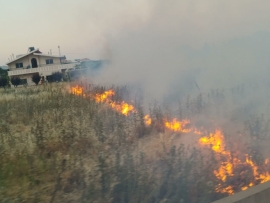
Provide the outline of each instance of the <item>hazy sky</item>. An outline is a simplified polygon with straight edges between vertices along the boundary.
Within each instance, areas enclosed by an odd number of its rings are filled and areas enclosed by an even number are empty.
[[[248,36],[258,31],[269,31],[270,27],[270,1],[264,0],[177,0],[131,0],[31,0],[0,0],[0,65],[5,64],[12,53],[16,55],[21,54],[26,52],[29,46],[34,46],[42,51],[46,53],[51,49],[54,54],[58,53],[57,46],[60,45],[62,54],[64,54],[70,59],[86,57],[95,59],[107,57],[108,53],[114,52],[114,48],[112,45],[124,36],[126,39],[129,34],[136,33],[137,36],[143,29],[142,39],[149,30],[149,35],[154,35],[153,30],[158,37],[157,39],[166,43],[175,45],[188,44],[195,48],[199,48],[206,43],[211,44],[215,44],[238,37]]]

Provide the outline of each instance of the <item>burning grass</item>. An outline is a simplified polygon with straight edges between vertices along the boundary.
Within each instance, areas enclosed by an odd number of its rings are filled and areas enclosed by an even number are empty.
[[[0,90],[0,130],[1,134],[0,155],[1,166],[0,171],[0,199],[13,202],[138,202],[186,202],[191,203],[210,202],[253,186],[270,180],[270,168],[267,153],[261,149],[270,139],[267,128],[267,119],[239,120],[232,123],[229,110],[223,112],[223,108],[228,105],[222,92],[217,91],[205,98],[200,95],[192,101],[188,96],[185,104],[179,105],[180,115],[172,115],[157,105],[152,106],[146,114],[140,104],[126,98],[127,88],[108,88],[91,85],[87,86],[77,85],[66,88],[65,84],[18,89]],[[218,122],[217,116],[226,122]]]

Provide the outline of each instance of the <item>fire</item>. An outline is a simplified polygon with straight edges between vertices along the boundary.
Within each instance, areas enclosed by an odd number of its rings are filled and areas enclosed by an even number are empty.
[[[118,112],[126,116],[130,113],[132,112],[132,113],[136,112],[134,106],[129,104],[125,102],[120,102],[122,103],[118,104],[114,102],[109,102],[109,104],[111,107],[112,108]]]
[[[218,187],[214,190],[217,192],[222,193],[226,193],[230,195],[234,194],[234,191],[232,186],[228,186],[224,188],[220,185],[218,185]]]
[[[70,92],[75,95],[83,95],[83,88],[77,85],[78,86],[72,87],[71,88]]]
[[[111,108],[124,115],[127,116],[131,113],[133,113],[137,112],[134,106],[123,101],[119,103],[115,102],[112,98],[115,94],[115,92],[111,89],[109,90],[108,90],[103,93],[99,93],[94,95],[94,100],[98,103],[104,103],[108,104]],[[179,121],[175,118],[171,121],[165,121],[164,124],[167,129],[177,132],[182,132],[187,133],[192,131],[192,129],[187,126],[191,124],[189,120],[185,120]],[[86,96],[83,93],[83,88],[77,85],[77,86],[71,88],[70,92],[73,94],[78,95],[82,95]],[[152,121],[152,120],[149,115],[145,115],[144,117],[144,121],[147,126],[151,125]],[[196,134],[202,134],[202,132],[194,128],[193,133]]]
[[[108,104],[111,108],[122,114],[126,116],[130,114],[128,113],[132,113],[136,112],[134,106],[123,101],[119,103],[113,101],[112,98],[115,94],[115,92],[111,89],[112,90],[105,91],[105,92],[101,94],[99,93],[94,95],[94,100],[98,103],[104,103]],[[83,94],[83,88],[77,85],[77,86],[71,88],[70,92],[75,95],[81,95],[85,96],[85,94]]]
[[[223,133],[219,128],[213,132],[208,135],[209,136],[204,136],[199,139],[199,143],[204,146],[210,147],[214,153],[221,165],[215,170],[213,172],[214,175],[219,182],[219,184],[215,187],[215,191],[219,193],[225,193],[231,195],[235,193],[238,188],[242,190],[246,190],[251,187],[259,183],[270,181],[270,175],[267,171],[267,167],[269,163],[269,159],[265,159],[263,167],[259,170],[259,166],[254,163],[252,159],[253,158],[246,154],[246,159],[242,160],[233,156],[231,151],[229,151],[226,147]],[[112,97],[116,94],[112,89],[101,93],[95,94],[92,98],[98,103],[102,103],[106,104],[116,111],[126,116],[127,116],[131,113],[135,113],[137,112],[134,106],[125,102],[126,101],[118,102],[114,101]],[[190,126],[191,124],[190,120],[184,120],[180,121],[175,118],[171,121],[164,121],[164,126],[168,129],[177,132],[189,133],[189,132],[200,135],[204,134],[205,130],[201,131],[195,128]],[[243,186],[244,185],[236,185],[241,183],[237,182],[233,182],[233,178],[240,174],[235,174],[236,168],[250,168],[253,176],[252,179],[249,183]],[[87,95],[83,92],[83,88],[79,86],[76,86],[71,88],[70,92],[75,95],[81,95],[85,97]],[[152,121],[151,117],[148,115],[144,115],[144,122],[147,126],[151,125]],[[228,182],[231,182],[231,185],[228,185]]]
[[[244,191],[248,189],[248,186],[245,186],[240,189],[243,191]]]
[[[187,127],[190,123],[190,122],[191,121],[187,120],[178,121],[175,117],[171,122],[167,121],[166,120],[165,125],[167,128],[176,132],[190,132],[191,130],[191,129]]]
[[[109,98],[115,95],[114,91],[112,90],[108,90],[101,94],[96,94],[94,97],[96,102],[101,103],[99,102],[103,102],[110,101],[110,100]]]
[[[214,174],[216,177],[224,182],[226,181],[228,175],[229,176],[233,176],[233,164],[229,162],[223,162],[221,166],[220,165],[219,169],[214,171]]]
[[[145,115],[144,117],[144,121],[147,126],[151,125],[152,121],[152,120],[149,115]]]
[[[259,172],[259,168],[252,160],[247,154],[245,161],[241,161],[240,159],[236,158],[232,159],[232,155],[230,151],[226,150],[225,149],[224,135],[223,134],[221,130],[217,130],[213,133],[210,133],[209,136],[206,136],[199,139],[200,144],[209,146],[216,154],[217,155],[225,161],[222,161],[220,167],[216,170],[213,172],[216,178],[225,184],[226,184],[227,178],[229,177],[233,177],[235,176],[234,172],[234,168],[236,168],[239,166],[247,166],[252,170],[253,176],[253,181],[251,182],[247,185],[241,187],[241,190],[246,190],[250,187],[254,186],[257,183],[262,183],[266,182],[270,180],[270,174],[267,172]],[[222,188],[222,184],[220,184],[215,188],[216,192],[225,193],[230,194],[228,195],[234,194],[235,190],[233,186],[231,185],[223,187]],[[269,160],[267,158],[264,162],[265,165],[267,165]]]
[[[255,178],[255,180],[260,181],[258,182],[262,183],[266,182],[270,180],[270,176],[269,172],[261,173],[258,172],[258,170],[259,170],[257,165],[247,156],[249,155],[246,155],[246,163],[250,165],[253,171],[253,175]],[[268,163],[268,159],[266,159],[264,163]]]
[[[250,165],[253,171],[253,174],[256,178],[259,174],[258,173],[258,168],[253,162],[251,159],[250,160],[247,154],[246,157],[246,163]]]
[[[216,130],[215,133],[210,133],[210,135],[208,136],[203,137],[199,139],[199,142],[204,145],[212,146],[212,150],[216,152],[222,153],[226,152],[224,150],[223,140],[224,138],[222,133],[221,130]]]
[[[105,92],[101,94],[96,94],[94,97],[95,101],[99,103],[104,103],[108,104],[111,108],[124,115],[127,116],[130,114],[128,113],[132,113],[136,112],[134,106],[123,101],[119,103],[114,102],[112,99],[112,98],[115,94],[115,93],[112,89]]]

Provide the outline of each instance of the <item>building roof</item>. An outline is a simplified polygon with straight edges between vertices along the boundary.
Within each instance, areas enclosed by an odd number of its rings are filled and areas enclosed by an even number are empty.
[[[44,54],[41,54],[43,53],[38,50],[40,49],[36,49],[26,54],[22,55],[21,55],[17,58],[11,61],[10,61],[7,63],[5,64],[7,65],[20,59],[33,53],[34,55],[41,56],[53,57],[56,58],[56,57],[59,58],[66,58],[64,55],[60,56]]]
[[[65,58],[65,55],[57,56],[59,55],[54,55],[44,54],[34,53],[34,55],[40,56],[44,56],[56,58]]]
[[[13,60],[12,60],[5,64],[7,65],[20,59],[33,53],[37,52],[42,53],[38,50],[40,49],[36,49],[26,54],[22,55],[21,55],[17,58]]]

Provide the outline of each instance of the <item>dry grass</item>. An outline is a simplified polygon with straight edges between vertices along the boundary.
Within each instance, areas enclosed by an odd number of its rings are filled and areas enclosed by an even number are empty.
[[[164,126],[156,125],[146,126],[141,122],[139,112],[127,117],[119,114],[105,105],[96,103],[92,100],[70,94],[67,90],[69,85],[65,83],[43,86],[0,90],[0,199],[4,202],[117,202],[183,202],[196,203],[209,202],[227,195],[215,192],[214,185],[219,184],[211,172],[217,167],[214,160],[209,164],[209,159],[196,149],[199,136],[191,133],[186,134],[176,133],[164,130]],[[202,100],[201,96],[189,101],[189,105],[183,104],[181,116],[192,118],[198,125],[211,126],[211,119],[221,114],[222,105],[217,106],[215,102],[221,96],[217,94],[217,98],[211,99],[208,103]],[[154,106],[150,111],[154,124],[166,118],[159,108]],[[117,92],[116,100],[129,97],[125,88],[115,88]],[[92,93],[102,91],[103,87],[96,86],[91,88]],[[232,126],[225,122],[219,122],[225,126]],[[228,116],[227,110],[223,115],[224,119]],[[136,109],[144,109],[137,104]]]

